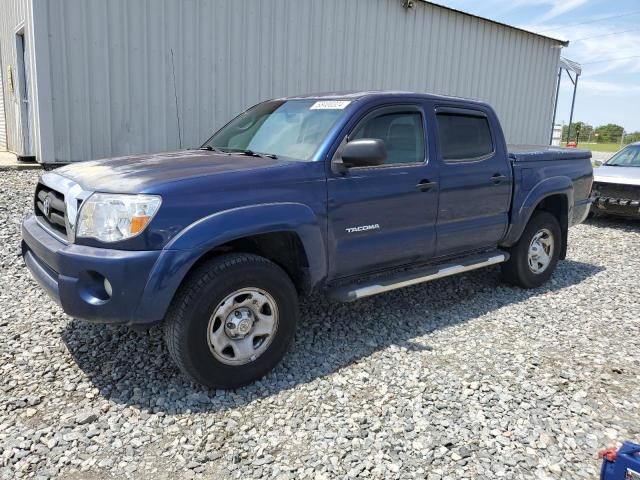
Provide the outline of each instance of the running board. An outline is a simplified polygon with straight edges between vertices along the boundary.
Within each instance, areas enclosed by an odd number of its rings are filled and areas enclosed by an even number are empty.
[[[389,277],[379,277],[368,283],[366,282],[336,287],[328,292],[328,296],[335,301],[350,302],[358,299],[425,282],[505,262],[509,259],[509,253],[496,250],[459,259],[454,262],[446,263],[408,272],[404,271]]]

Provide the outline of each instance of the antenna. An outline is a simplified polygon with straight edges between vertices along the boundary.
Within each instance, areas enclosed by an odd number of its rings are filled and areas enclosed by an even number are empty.
[[[173,48],[171,51],[171,59],[172,67],[173,81],[174,93],[176,112],[177,124],[178,128],[179,148],[182,149],[181,128],[180,116],[179,111],[179,107],[177,91],[175,71],[174,56]]]

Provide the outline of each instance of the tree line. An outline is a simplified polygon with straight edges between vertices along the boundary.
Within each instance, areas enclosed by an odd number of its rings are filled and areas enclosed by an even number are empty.
[[[569,131],[568,125],[563,126],[562,137],[562,142],[595,143],[620,143],[627,144],[640,141],[640,132],[636,131],[631,133],[625,132],[622,126],[615,124],[602,125],[594,128],[593,126],[584,122],[579,121],[571,124],[570,138],[568,137]]]

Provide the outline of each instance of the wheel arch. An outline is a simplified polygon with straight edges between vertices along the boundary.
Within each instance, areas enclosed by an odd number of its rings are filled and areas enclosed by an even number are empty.
[[[290,277],[300,294],[308,294],[313,288],[313,284],[309,270],[309,258],[299,234],[291,230],[281,230],[239,237],[218,245],[203,253],[193,264],[185,276],[186,277],[201,265],[214,257],[228,253],[245,253],[254,254],[266,258],[281,267]]]
[[[560,223],[562,236],[561,243],[560,258],[564,259],[566,255],[569,220],[574,201],[573,181],[568,177],[560,176],[548,178],[536,184],[526,195],[519,208],[514,205],[510,229],[500,246],[510,247],[517,243],[535,211],[540,210],[548,211],[556,217]]]
[[[220,212],[195,222],[180,233],[163,250],[147,282],[137,314],[141,318],[162,319],[181,284],[194,269],[214,256],[229,252],[258,254],[280,265],[291,278],[299,293],[306,294],[318,287],[326,276],[327,265],[325,244],[321,226],[316,216],[308,206],[294,203],[280,203],[247,207]]]

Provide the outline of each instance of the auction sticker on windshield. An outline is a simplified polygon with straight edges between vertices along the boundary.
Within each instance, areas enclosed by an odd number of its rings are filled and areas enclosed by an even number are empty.
[[[347,107],[352,101],[316,101],[310,108],[310,110],[341,110]]]

